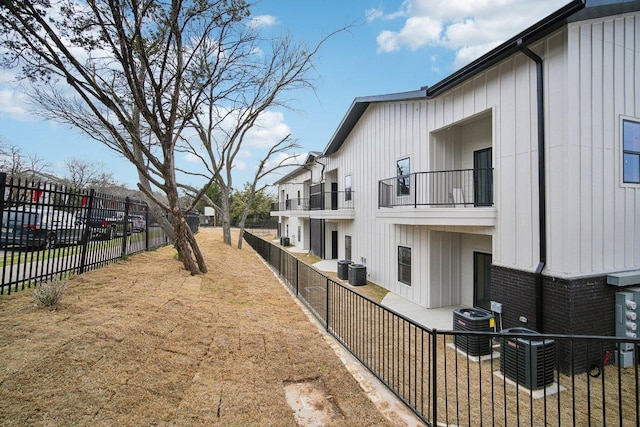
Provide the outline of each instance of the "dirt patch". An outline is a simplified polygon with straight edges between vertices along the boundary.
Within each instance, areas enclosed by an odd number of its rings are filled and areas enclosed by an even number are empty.
[[[266,266],[259,260],[250,248],[239,250],[222,244],[219,229],[204,229],[197,236],[211,272],[200,276],[190,276],[174,258],[171,247],[137,255],[125,261],[73,278],[61,306],[53,311],[35,308],[28,291],[0,297],[0,418],[4,425],[255,425],[296,426],[295,413],[287,402],[283,387],[313,379],[333,406],[330,425],[343,426],[389,425],[372,404],[329,346]]]

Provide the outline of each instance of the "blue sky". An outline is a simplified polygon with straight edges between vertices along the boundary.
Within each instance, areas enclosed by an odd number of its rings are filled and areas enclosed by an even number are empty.
[[[255,140],[244,152],[236,169],[234,186],[240,188],[249,177],[257,161],[258,149],[288,131],[302,146],[299,152],[320,151],[325,147],[354,99],[358,97],[416,90],[423,86],[434,84],[469,62],[566,4],[567,0],[315,0],[263,0],[253,8],[253,16],[262,26],[267,35],[287,33],[296,41],[313,45],[331,32],[344,26],[351,25],[349,29],[334,36],[322,47],[315,61],[317,71],[316,92],[306,91],[290,95],[294,100],[291,105],[296,111],[282,110],[271,113],[263,125],[272,132],[255,133]],[[26,153],[36,154],[51,163],[50,172],[62,175],[64,162],[72,158],[104,163],[118,181],[135,189],[137,175],[134,167],[103,146],[78,132],[58,124],[49,123],[26,113],[22,90],[4,71],[0,76],[0,139],[22,147]],[[186,158],[177,160],[188,168],[190,160]]]

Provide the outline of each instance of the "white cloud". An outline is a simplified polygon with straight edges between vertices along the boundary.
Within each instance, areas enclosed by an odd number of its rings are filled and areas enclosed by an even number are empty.
[[[412,50],[428,47],[442,47],[456,51],[455,67],[463,66],[566,4],[568,0],[450,0],[446,1],[420,0],[405,0],[398,10],[385,14],[381,9],[370,9],[365,12],[369,23],[374,20],[387,21],[402,18],[404,22],[399,30],[382,30],[377,37],[378,52],[393,52],[404,48]]]
[[[371,22],[384,16],[384,12],[380,9],[373,8],[365,11],[365,15],[366,19],[367,22]]]
[[[201,163],[202,161],[202,159],[196,155],[192,153],[187,153],[183,156],[183,160],[189,163]]]
[[[27,100],[25,95],[14,90],[4,88],[0,88],[0,115],[6,115],[15,120],[26,121],[32,119],[29,114],[26,108]]]
[[[273,26],[279,23],[276,17],[271,15],[260,15],[251,18],[249,22],[249,26],[255,28],[260,28]]]
[[[247,133],[247,143],[249,147],[262,148],[270,147],[278,142],[287,135],[291,133],[289,126],[284,121],[284,115],[280,112],[267,111],[262,113],[256,122],[256,126]]]

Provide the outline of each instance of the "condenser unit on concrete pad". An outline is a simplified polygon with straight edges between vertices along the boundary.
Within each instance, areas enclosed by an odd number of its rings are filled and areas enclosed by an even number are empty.
[[[555,341],[550,339],[535,339],[536,332],[526,328],[517,327],[505,329],[501,333],[524,334],[531,334],[531,338],[500,337],[501,345],[500,370],[504,376],[527,388],[534,390],[546,387],[554,382],[555,350]]]
[[[493,315],[482,310],[470,308],[462,308],[453,311],[453,331],[459,331],[482,332],[493,332],[495,323]],[[470,356],[481,356],[490,354],[492,351],[492,341],[491,336],[467,335],[455,335],[454,340],[455,346],[466,353]]]

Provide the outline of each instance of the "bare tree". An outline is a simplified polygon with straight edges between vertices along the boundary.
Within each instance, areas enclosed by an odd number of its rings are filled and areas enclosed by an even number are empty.
[[[35,153],[25,153],[19,146],[0,140],[0,171],[6,173],[16,179],[33,180],[47,174],[51,164],[44,159],[40,157]]]
[[[35,84],[34,98],[47,117],[70,123],[126,158],[138,169],[139,188],[152,203],[171,216],[176,248],[186,268],[194,274],[207,270],[196,242],[186,224],[185,217],[214,180],[227,192],[219,211],[229,212],[228,198],[232,188],[232,170],[247,134],[267,109],[287,106],[281,94],[292,90],[313,87],[308,76],[313,69],[311,61],[324,40],[311,50],[297,45],[287,38],[275,39],[269,48],[248,20],[250,4],[242,0],[83,0],[0,0],[0,44],[6,53],[2,59],[3,66],[21,69],[21,76]],[[256,172],[255,189],[275,157],[295,147],[287,137],[271,148]],[[206,173],[198,173],[176,167],[176,156],[187,153],[201,160]],[[205,181],[198,191],[193,191],[190,206],[180,207],[180,188],[193,188],[187,184],[191,178]],[[155,196],[153,189],[158,189],[166,198],[166,202]],[[230,244],[230,235],[226,227],[225,241]]]
[[[102,189],[116,184],[112,173],[106,170],[106,165],[102,163],[82,160],[76,158],[65,161],[66,174],[62,182],[69,187],[80,189],[93,188],[98,189]]]
[[[76,110],[58,113],[58,118],[73,123],[88,125],[83,117],[90,117],[100,129],[81,128],[94,138],[93,130],[98,130],[96,138],[132,162],[144,178],[166,195],[167,203],[163,203],[147,188],[139,186],[147,197],[171,215],[178,253],[186,269],[193,274],[206,271],[206,266],[185,219],[188,210],[180,209],[175,163],[176,143],[191,118],[198,112],[203,90],[215,82],[209,69],[224,57],[211,48],[211,40],[218,40],[223,29],[232,28],[248,15],[248,5],[242,0],[161,1],[157,0],[87,0],[81,3],[70,0],[0,0],[0,43],[6,54],[3,58],[3,66],[20,68],[21,76],[40,86],[66,83],[62,88],[73,93]],[[57,92],[54,97],[67,100],[66,105],[73,105],[67,93]]]
[[[288,108],[287,92],[305,89],[314,89],[313,82],[310,76],[313,70],[312,60],[324,42],[337,33],[344,30],[343,28],[330,34],[312,48],[294,44],[289,37],[274,39],[271,44],[271,55],[266,56],[262,62],[254,61],[255,56],[249,56],[251,66],[243,68],[241,73],[236,76],[234,91],[230,93],[222,93],[212,86],[202,94],[206,100],[201,113],[193,116],[190,122],[197,134],[197,142],[187,139],[183,140],[182,149],[195,157],[200,158],[207,168],[208,174],[213,177],[221,193],[220,204],[213,204],[221,220],[224,241],[231,245],[231,232],[230,197],[233,190],[233,169],[238,155],[246,144],[251,131],[259,127],[259,121],[263,114],[276,107]],[[290,160],[298,156],[292,153],[300,145],[287,134],[267,149],[263,156],[259,158],[250,187],[249,207],[256,193],[264,187],[264,178],[279,168],[292,165]],[[241,221],[238,248],[242,246],[244,223],[249,211],[248,207]],[[241,58],[246,62],[247,58]]]

